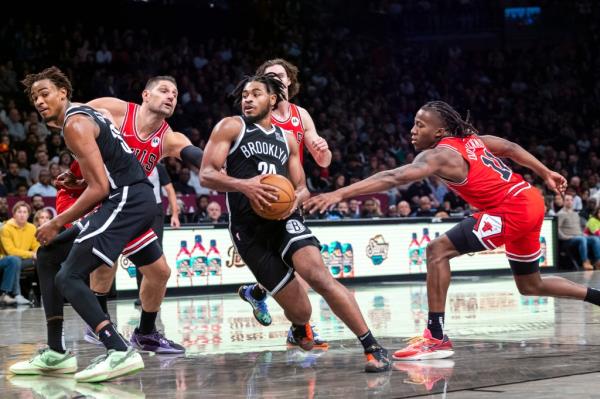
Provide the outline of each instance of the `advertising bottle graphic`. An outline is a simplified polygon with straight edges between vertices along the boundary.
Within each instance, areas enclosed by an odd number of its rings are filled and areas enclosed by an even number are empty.
[[[417,233],[412,233],[412,239],[410,243],[408,248],[409,268],[409,272],[412,272],[413,267],[421,264],[422,260],[420,254],[420,245],[417,239]]]
[[[326,244],[322,244],[321,247],[321,256],[324,264],[329,270],[330,262],[330,257],[329,246]]]
[[[179,280],[181,279],[189,278],[190,286],[192,285],[192,274],[190,268],[190,254],[187,248],[187,240],[182,240],[180,244],[180,249],[176,257],[176,261],[177,279],[177,285],[180,286]]]
[[[207,253],[202,243],[202,239],[201,235],[195,235],[195,243],[190,255],[190,262],[191,268],[195,276],[199,277],[207,275]]]
[[[330,243],[329,249],[330,255],[329,260],[329,264],[330,270],[333,276],[337,278],[343,277],[342,270],[343,272],[343,256],[341,243],[339,241],[335,241]]]
[[[354,258],[353,249],[351,243],[346,243],[342,245],[342,253],[343,275],[345,278],[350,277],[354,277]]]
[[[548,265],[547,260],[547,246],[545,237],[541,236],[540,239],[540,243],[541,255],[539,259],[539,262],[540,266],[546,266]]]
[[[216,240],[212,239],[210,242],[210,247],[207,254],[208,272],[208,284],[222,284],[222,268],[221,270],[222,261],[220,253],[217,247]]]
[[[426,264],[426,250],[427,246],[431,241],[431,240],[429,236],[429,229],[427,228],[423,228],[423,235],[421,239],[419,244],[420,248],[420,255],[422,262],[422,264]],[[420,272],[421,271],[421,267],[419,267]]]

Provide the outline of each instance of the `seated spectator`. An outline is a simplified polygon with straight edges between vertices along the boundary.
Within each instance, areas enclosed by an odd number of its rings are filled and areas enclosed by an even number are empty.
[[[31,197],[37,194],[41,195],[43,197],[56,197],[57,191],[55,187],[51,185],[51,178],[50,171],[45,169],[39,170],[39,181],[31,186],[26,194]]]
[[[196,203],[197,207],[192,217],[192,223],[198,223],[208,218],[207,208],[209,203],[209,195],[201,195],[196,198]]]
[[[201,221],[211,223],[226,223],[228,220],[228,214],[222,214],[222,210],[220,205],[217,201],[213,201],[208,204],[207,211],[207,218]]]
[[[31,210],[32,208],[31,214],[29,220],[30,223],[33,223],[34,215],[39,211],[45,208],[45,203],[43,197],[39,194],[34,194],[31,198]]]
[[[600,267],[600,237],[594,236],[584,236],[581,224],[581,219],[578,213],[573,210],[573,195],[567,194],[564,198],[564,207],[557,213],[558,221],[558,238],[567,242],[567,245],[577,246],[584,270],[590,270]],[[593,267],[588,254],[588,246],[591,248],[594,262]]]
[[[344,200],[338,203],[335,207],[327,212],[325,219],[330,220],[339,220],[350,217],[349,212],[350,212],[348,202]]]
[[[436,210],[432,208],[431,199],[427,196],[421,196],[419,199],[419,207],[413,214],[413,216],[420,217],[431,217],[435,216]]]
[[[388,208],[387,217],[396,218],[394,217],[399,217],[397,206],[398,205],[391,204],[393,205],[389,205]]]
[[[397,206],[398,212],[398,217],[408,217],[411,215],[412,211],[408,202],[403,200],[399,202]]]
[[[438,219],[442,219],[449,218],[449,214],[445,211],[442,210],[435,213],[434,218]]]
[[[349,209],[349,217],[352,218],[359,218],[360,216],[360,207],[361,203],[359,200],[355,199],[351,199],[348,203]]]
[[[37,162],[31,165],[30,172],[30,177],[33,182],[37,182],[39,179],[39,175],[42,170],[49,171],[50,158],[46,149],[45,145],[38,145],[35,155]]]
[[[36,228],[36,229],[48,221],[52,219],[54,215],[52,213],[49,209],[44,208],[39,210],[35,212],[35,214],[33,218],[33,224]]]
[[[365,200],[362,206],[361,214],[361,218],[374,218],[381,217],[382,213],[380,209],[380,205],[378,200],[374,198],[370,198]]]
[[[16,191],[14,194],[18,199],[23,201],[27,201],[29,197],[28,192],[29,188],[28,188],[27,184],[19,184],[17,187]]]
[[[190,170],[186,167],[182,167],[178,174],[178,178],[173,184],[176,193],[185,194],[183,195],[192,194],[196,194],[195,189],[189,185],[190,175]]]
[[[8,202],[6,197],[0,197],[0,222],[4,222],[10,219],[10,216],[8,210]]]
[[[19,166],[17,162],[11,161],[8,166],[8,171],[6,175],[3,180],[7,190],[9,194],[13,194],[17,192],[17,187],[21,184],[27,185],[27,179],[20,175],[20,170]]]
[[[591,235],[600,236],[600,207],[597,207],[586,223],[586,229],[588,234]]]

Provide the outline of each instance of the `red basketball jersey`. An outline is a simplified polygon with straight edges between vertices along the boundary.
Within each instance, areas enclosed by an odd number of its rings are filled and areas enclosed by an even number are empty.
[[[304,133],[304,128],[302,124],[302,121],[298,107],[294,104],[290,103],[289,106],[289,117],[283,121],[277,120],[274,114],[272,114],[272,123],[275,125],[280,127],[285,130],[291,131],[294,135],[296,139],[299,146],[299,152],[301,164],[303,161]]]
[[[142,139],[139,134],[136,127],[136,116],[139,109],[139,105],[134,103],[127,103],[127,111],[120,130],[124,140],[133,151],[138,159],[147,175],[149,175],[155,167],[157,162],[161,159],[162,155],[163,138],[165,133],[169,129],[169,125],[164,120],[159,128],[146,139]]]
[[[55,202],[56,208],[57,213],[60,214],[72,206],[72,205],[77,199],[81,194],[83,190],[74,190],[66,188],[60,188],[57,193]],[[70,166],[70,170],[76,178],[81,179],[82,175],[79,164],[75,159]]]
[[[498,206],[509,196],[515,196],[523,190],[531,187],[519,174],[515,173],[505,164],[500,159],[495,157],[486,147],[483,141],[475,135],[462,138],[456,137],[445,137],[438,143],[437,148],[447,148],[457,152],[465,159],[469,166],[469,171],[467,177],[463,182],[457,183],[446,182],[448,186],[470,204],[482,211]]]

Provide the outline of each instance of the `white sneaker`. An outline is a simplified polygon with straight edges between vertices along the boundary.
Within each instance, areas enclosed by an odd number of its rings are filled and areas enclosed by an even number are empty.
[[[5,293],[0,296],[0,303],[6,305],[12,305],[16,304],[16,299],[12,298],[12,297]]]
[[[109,380],[117,377],[136,372],[144,368],[144,363],[140,354],[130,346],[127,351],[121,351],[109,350],[106,354],[96,357],[87,368],[75,374],[75,379],[79,382],[100,382]]]
[[[17,305],[31,305],[31,302],[24,297],[20,294],[16,296],[15,296],[14,300],[15,300]]]
[[[63,354],[54,351],[49,348],[45,348],[40,350],[29,360],[18,362],[9,367],[9,371],[14,374],[23,375],[57,374],[65,374],[74,373],[77,369],[77,360],[73,353],[70,350]]]

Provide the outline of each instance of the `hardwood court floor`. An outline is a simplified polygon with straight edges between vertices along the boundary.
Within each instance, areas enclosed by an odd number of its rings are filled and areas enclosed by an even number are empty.
[[[263,327],[254,321],[250,307],[235,294],[167,299],[162,307],[159,324],[169,338],[186,345],[187,355],[179,357],[142,355],[147,366],[143,372],[103,384],[76,384],[72,378],[30,377],[9,377],[7,369],[13,362],[28,358],[45,339],[45,326],[42,309],[0,309],[0,359],[2,366],[0,384],[0,398],[286,398],[402,398],[406,397],[491,398],[500,397],[557,398],[574,397],[583,398],[600,396],[600,308],[586,303],[562,299],[521,297],[510,277],[456,278],[451,286],[447,303],[447,332],[453,341],[457,353],[450,359],[416,362],[395,362],[392,372],[380,374],[363,373],[364,361],[360,345],[351,332],[335,318],[323,300],[312,293],[313,321],[331,344],[328,351],[313,350],[307,353],[285,347],[288,325],[280,308],[269,298],[273,319],[272,326]],[[421,333],[425,325],[427,302],[424,282],[371,284],[351,288],[371,329],[383,345],[392,351],[404,345],[404,339]],[[86,367],[92,358],[102,353],[102,349],[83,341],[84,324],[67,306],[65,332],[66,345],[78,353],[80,367]],[[139,313],[131,301],[110,302],[110,311],[121,332],[128,338],[137,324]],[[571,280],[600,287],[600,272],[562,274]]]

